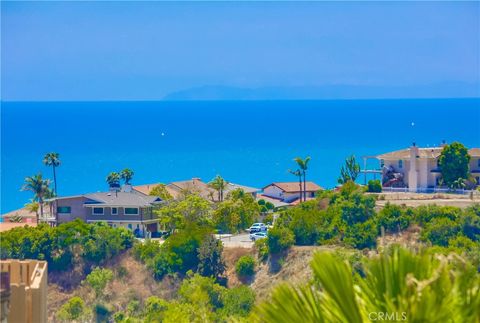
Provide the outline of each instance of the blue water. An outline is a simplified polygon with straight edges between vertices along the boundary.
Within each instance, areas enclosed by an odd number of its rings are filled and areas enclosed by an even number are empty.
[[[308,178],[325,187],[335,187],[341,164],[347,155],[372,155],[407,147],[414,141],[423,146],[439,145],[441,140],[460,141],[470,147],[480,147],[480,99],[453,99],[449,100],[382,100],[332,101],[150,102],[49,102],[45,103],[19,102],[3,102],[1,109],[1,213],[24,206],[32,194],[19,191],[25,177],[40,172],[51,178],[51,170],[41,164],[45,152],[55,151],[60,153],[62,164],[57,173],[59,195],[67,195],[106,190],[105,178],[108,173],[128,167],[135,171],[134,184],[174,181],[198,177],[208,181],[218,173],[231,182],[257,187],[261,187],[273,181],[297,180],[286,171],[295,168],[292,159],[297,156],[312,156]]]

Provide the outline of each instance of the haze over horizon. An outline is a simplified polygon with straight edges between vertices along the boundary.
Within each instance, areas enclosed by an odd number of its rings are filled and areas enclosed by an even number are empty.
[[[179,2],[1,2],[1,65],[1,100],[6,101],[62,101],[131,100],[314,99],[480,97],[480,2],[301,2]]]

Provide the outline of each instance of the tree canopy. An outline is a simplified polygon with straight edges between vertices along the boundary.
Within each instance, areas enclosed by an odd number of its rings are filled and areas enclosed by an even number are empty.
[[[360,165],[358,164],[354,155],[350,155],[345,161],[345,165],[341,167],[340,173],[340,177],[338,179],[338,183],[340,184],[344,184],[349,181],[355,182],[360,172]]]
[[[459,183],[459,179],[463,180],[467,180],[469,177],[469,167],[470,157],[468,153],[468,149],[462,144],[458,142],[454,142],[450,144],[445,146],[442,151],[438,161],[443,180],[446,185],[450,187]]]

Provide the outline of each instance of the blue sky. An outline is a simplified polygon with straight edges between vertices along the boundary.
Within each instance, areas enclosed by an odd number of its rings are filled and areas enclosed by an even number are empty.
[[[157,100],[172,92],[199,86],[214,85],[252,88],[265,87],[298,87],[346,84],[385,87],[398,86],[417,87],[448,83],[460,87],[467,84],[480,88],[480,49],[479,2],[242,2],[35,2],[2,2],[1,23],[1,88],[2,100]]]

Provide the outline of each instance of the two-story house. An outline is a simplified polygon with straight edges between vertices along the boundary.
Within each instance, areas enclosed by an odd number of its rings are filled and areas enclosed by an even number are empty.
[[[56,207],[54,211],[58,217],[58,222],[61,223],[72,221],[79,218],[88,223],[95,222],[106,222],[113,227],[124,227],[132,231],[138,236],[144,236],[150,233],[156,233],[159,229],[159,220],[153,213],[153,207],[161,202],[160,198],[153,196],[144,195],[133,190],[127,191],[114,191],[93,193],[74,196],[60,197],[54,199]]]
[[[382,154],[375,157],[380,161],[380,165],[383,170],[382,175],[382,183],[384,187],[403,187],[407,188],[411,191],[425,190],[434,188],[439,185],[441,174],[439,166],[439,160],[443,147],[421,148],[413,144],[411,147],[404,149]],[[468,150],[470,157],[470,172],[475,177],[477,184],[480,183],[480,148],[473,148]]]

